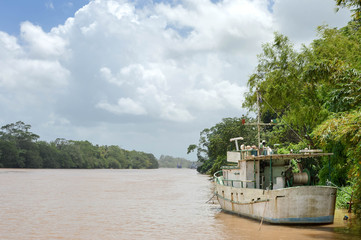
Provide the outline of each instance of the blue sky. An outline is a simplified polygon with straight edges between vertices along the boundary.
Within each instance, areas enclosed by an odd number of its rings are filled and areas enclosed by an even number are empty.
[[[186,154],[188,145],[197,143],[202,130],[213,126],[225,117],[240,117],[248,111],[241,107],[244,94],[247,90],[247,81],[257,65],[257,56],[262,50],[262,44],[272,41],[274,31],[287,35],[296,48],[309,44],[317,37],[316,27],[325,23],[332,27],[341,27],[346,25],[350,18],[350,12],[344,9],[335,14],[335,3],[331,0],[227,0],[221,1],[195,0],[140,0],[136,1],[118,0],[66,1],[54,0],[0,0],[0,126],[20,120],[32,126],[32,131],[40,136],[41,140],[52,141],[59,137],[72,140],[88,140],[94,144],[107,145],[118,145],[123,148],[153,153],[157,157],[163,154],[195,160],[196,156]]]
[[[61,0],[0,0],[0,30],[15,35],[19,34],[19,27],[21,22],[28,21],[41,26],[44,31],[48,31],[53,27],[63,24],[68,17],[72,17],[77,10],[88,3],[89,3],[89,0],[77,0],[73,1]],[[134,2],[139,6],[143,6],[146,4],[161,2],[171,2],[173,1],[149,0],[139,0]],[[274,1],[272,0],[269,3],[269,9],[271,12]],[[220,1],[218,0],[212,0],[215,3]]]
[[[63,24],[68,17],[74,16],[74,14],[78,9],[87,4],[90,0],[63,1],[65,0],[0,0],[0,30],[16,35],[19,34],[20,23],[25,21],[29,21],[35,24],[42,26],[44,31],[49,31],[53,27]]]

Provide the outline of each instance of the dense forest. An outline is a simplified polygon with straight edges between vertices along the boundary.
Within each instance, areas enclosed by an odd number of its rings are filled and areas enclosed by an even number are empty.
[[[353,13],[351,21],[345,26],[339,29],[331,28],[326,25],[318,27],[318,37],[308,46],[303,46],[300,50],[296,49],[287,37],[279,33],[275,33],[273,42],[266,43],[262,46],[263,50],[258,56],[258,64],[253,74],[248,79],[248,89],[243,106],[251,112],[257,112],[257,99],[260,104],[261,122],[270,122],[273,118],[279,123],[274,126],[268,126],[262,129],[261,138],[266,140],[270,146],[285,152],[293,150],[297,151],[306,147],[320,148],[327,152],[334,152],[330,162],[326,159],[312,163],[312,168],[318,172],[319,183],[324,185],[327,179],[339,186],[347,188],[349,193],[353,193],[354,210],[361,216],[361,67],[361,2],[354,0],[336,0],[337,7],[349,7]],[[188,147],[188,152],[197,151],[198,160],[202,165],[197,168],[199,172],[212,174],[222,166],[226,164],[226,150],[230,146],[229,138],[241,136],[246,138],[244,142],[257,145],[256,134],[256,128],[241,124],[245,122],[255,122],[255,119],[244,117],[240,118],[228,118],[210,128],[204,129],[201,133],[198,145],[193,144]]]
[[[158,161],[160,169],[161,168],[175,168],[179,167],[184,168],[195,168],[195,162],[190,161],[184,158],[174,157],[166,155],[161,155]]]
[[[31,126],[20,121],[1,127],[0,136],[0,167],[5,168],[110,168],[141,169],[158,168],[158,163],[153,154],[134,151],[124,150],[117,146],[102,146],[94,145],[87,141],[76,141],[61,139],[59,138],[52,142],[38,141],[39,136],[29,131]]]

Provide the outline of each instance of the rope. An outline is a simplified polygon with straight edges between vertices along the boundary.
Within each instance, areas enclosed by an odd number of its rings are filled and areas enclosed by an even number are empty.
[[[346,191],[340,188],[340,187],[328,180],[326,180],[326,184],[329,185],[331,185],[335,187],[339,190],[351,196],[351,197],[355,197],[353,195]],[[358,200],[360,199],[355,198]]]
[[[216,193],[214,193],[211,198],[207,201],[204,203],[207,203],[213,199],[216,195]]]
[[[259,232],[261,229],[261,227],[263,223],[265,213],[266,207],[268,202],[265,203],[265,204],[263,213],[259,228]]]

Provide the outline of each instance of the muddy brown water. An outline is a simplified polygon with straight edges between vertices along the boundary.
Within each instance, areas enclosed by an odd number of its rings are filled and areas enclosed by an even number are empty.
[[[343,211],[337,210],[334,224],[314,226],[280,226],[263,223],[222,212],[216,201],[211,200],[206,203],[213,196],[213,185],[208,176],[198,174],[195,170],[185,169],[125,170],[56,170],[0,169],[0,239],[205,239],[209,240],[216,239],[361,239],[361,230],[354,216]],[[346,221],[342,220],[344,215],[350,218]]]

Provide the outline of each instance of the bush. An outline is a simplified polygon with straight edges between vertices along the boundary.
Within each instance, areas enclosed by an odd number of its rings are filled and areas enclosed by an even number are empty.
[[[347,187],[342,187],[337,191],[336,208],[341,208],[346,209],[349,207],[348,204],[349,203],[351,198],[350,194],[352,194],[353,190],[351,186],[345,186]]]

